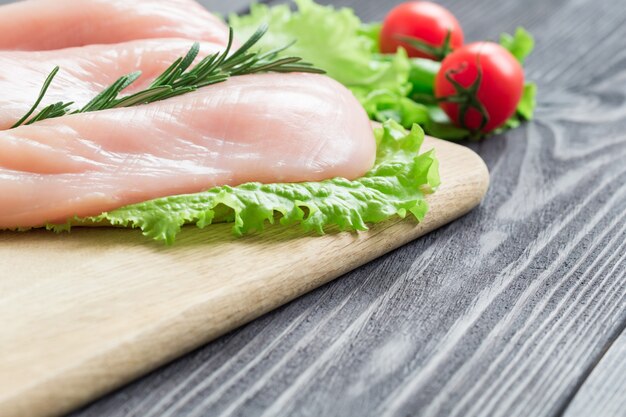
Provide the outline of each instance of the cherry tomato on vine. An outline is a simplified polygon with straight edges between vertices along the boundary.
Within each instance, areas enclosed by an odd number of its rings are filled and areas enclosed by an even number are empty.
[[[411,57],[426,58],[437,60],[441,60],[451,51],[463,45],[464,37],[462,30],[458,21],[448,10],[434,3],[423,1],[413,1],[401,4],[390,11],[383,24],[380,39],[380,48],[383,53],[395,53],[399,47],[403,46]]]
[[[445,58],[435,80],[435,95],[440,102],[440,106],[457,126],[476,132],[488,133],[501,126],[514,114],[522,96],[524,87],[524,72],[520,64],[509,51],[497,44],[490,42],[480,42],[467,45],[453,52]]]

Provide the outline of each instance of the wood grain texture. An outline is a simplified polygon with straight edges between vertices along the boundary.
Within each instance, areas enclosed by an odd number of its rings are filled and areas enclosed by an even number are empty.
[[[435,148],[440,159],[443,186],[429,198],[432,213],[417,226],[411,219],[396,219],[373,227],[367,233],[330,233],[322,237],[312,234],[304,236],[299,228],[272,227],[262,234],[239,239],[232,236],[230,224],[215,225],[203,230],[187,228],[173,249],[150,241],[136,231],[111,229],[77,229],[69,235],[56,235],[43,231],[0,234],[0,293],[0,320],[3,324],[0,342],[0,416],[52,416],[70,410],[179,356],[351,270],[457,218],[478,205],[487,190],[489,177],[485,164],[476,154],[463,147],[429,138],[424,149]]]
[[[499,33],[524,24],[538,37],[537,51],[529,60],[528,76],[540,84],[540,106],[535,124],[472,146],[487,161],[494,180],[484,205],[464,218],[324,286],[73,414],[77,417],[168,416],[447,416],[552,416],[585,417],[611,412],[608,407],[576,407],[577,402],[586,403],[594,386],[612,403],[626,396],[626,386],[602,360],[614,358],[613,348],[626,323],[626,199],[624,192],[626,181],[626,52],[624,48],[626,9],[616,0],[447,0],[440,2],[451,8],[461,21],[469,40],[496,39]],[[395,1],[367,0],[331,0],[334,4],[352,6],[365,20],[379,20]],[[239,7],[236,1],[210,1],[218,7]]]
[[[564,417],[577,416],[589,416],[622,417],[626,414],[626,394],[618,387],[626,387],[626,331],[610,346],[607,352],[582,386],[574,399],[564,412]]]

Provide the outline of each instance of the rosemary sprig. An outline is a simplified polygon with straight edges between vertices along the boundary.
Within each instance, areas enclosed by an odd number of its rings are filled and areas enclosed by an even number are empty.
[[[48,106],[30,118],[42,101],[60,68],[55,68],[47,78],[34,105],[12,128],[33,123],[42,120],[73,114],[141,105],[163,100],[197,90],[203,87],[227,81],[231,77],[251,74],[273,72],[279,73],[300,72],[324,74],[323,70],[319,69],[297,57],[283,57],[279,55],[293,45],[293,43],[265,53],[250,51],[268,31],[268,25],[262,25],[240,48],[231,53],[234,40],[233,28],[230,28],[228,45],[224,51],[207,56],[194,66],[191,66],[199,54],[200,44],[196,42],[185,56],[177,59],[145,89],[131,95],[120,97],[121,93],[138,79],[142,75],[139,71],[121,77],[80,109],[71,110],[72,102],[60,102]]]
[[[60,68],[57,66],[52,71],[46,79],[36,101],[26,114],[14,124],[11,128],[17,127],[25,123],[29,124],[39,120],[42,120],[46,118],[57,117],[61,116],[67,113],[68,109],[74,102],[65,103],[61,102],[50,105],[41,110],[38,114],[26,123],[29,118],[35,111],[43,99],[49,87]]]

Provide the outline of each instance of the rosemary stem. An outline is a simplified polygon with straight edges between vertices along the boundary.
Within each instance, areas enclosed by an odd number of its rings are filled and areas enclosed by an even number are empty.
[[[191,92],[204,87],[227,81],[230,77],[272,72],[279,73],[300,72],[324,74],[324,71],[298,57],[281,56],[282,53],[292,46],[293,42],[283,47],[267,52],[250,52],[268,32],[268,25],[261,25],[241,47],[231,53],[234,42],[234,31],[230,27],[228,43],[224,51],[207,56],[193,66],[200,52],[200,44],[196,41],[185,56],[177,59],[143,90],[125,97],[120,95],[142,75],[139,71],[122,76],[81,108],[76,110],[71,109],[72,102],[60,102],[47,106],[34,116],[32,116],[43,100],[54,78],[60,70],[56,66],[46,79],[35,103],[23,117],[14,124],[12,128],[42,120],[73,114],[141,105],[163,100]]]

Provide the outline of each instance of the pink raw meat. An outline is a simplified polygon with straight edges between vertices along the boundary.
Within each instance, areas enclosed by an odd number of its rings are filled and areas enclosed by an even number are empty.
[[[123,42],[131,40],[153,38],[181,38],[219,43],[225,45],[228,38],[228,30],[225,24],[193,0],[25,0],[0,7],[0,25],[2,32],[0,39],[0,49],[21,50],[47,50],[94,44],[106,44]]]
[[[267,183],[317,181],[338,176],[353,179],[361,176],[373,165],[375,157],[375,139],[366,113],[348,89],[325,76],[294,73],[290,74],[265,74],[236,77],[225,83],[204,88],[196,92],[143,106],[74,115],[0,132],[0,228],[37,227],[50,222],[63,222],[74,215],[88,216],[157,197],[198,192],[220,185],[234,185],[255,181]]]
[[[178,39],[153,39],[134,41],[112,45],[95,45],[51,51],[35,52],[13,51],[0,51],[0,130],[7,129],[22,117],[35,102],[45,79],[56,65],[61,68],[50,87],[40,107],[57,102],[75,102],[74,108],[80,108],[121,76],[140,70],[143,76],[124,92],[129,93],[144,88],[177,59],[187,53],[194,41]],[[200,57],[225,49],[221,45],[203,42],[200,51]]]

